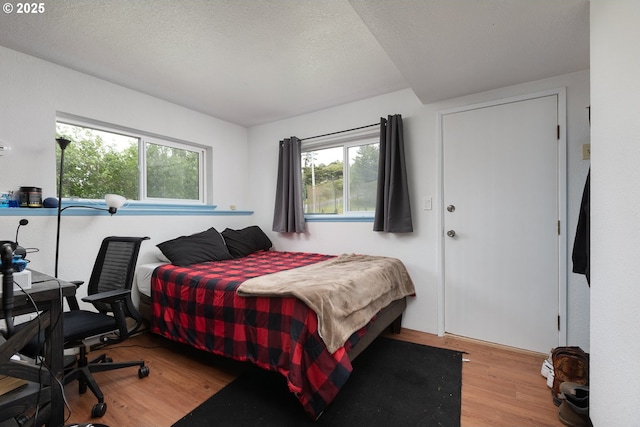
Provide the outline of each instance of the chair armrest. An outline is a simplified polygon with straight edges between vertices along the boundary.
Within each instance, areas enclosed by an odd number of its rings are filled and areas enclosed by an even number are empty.
[[[82,301],[86,302],[91,303],[97,302],[110,303],[121,300],[125,300],[131,293],[131,290],[127,289],[118,289],[90,295],[82,298]]]
[[[86,296],[81,300],[94,304],[97,302],[110,304],[111,310],[118,326],[119,334],[119,338],[115,339],[108,339],[103,343],[112,343],[119,342],[127,338],[130,334],[127,323],[125,311],[127,306],[130,304],[130,298],[131,290],[127,289],[117,289]]]
[[[67,302],[71,310],[79,310],[79,306],[75,293],[72,295],[70,295],[66,297]],[[70,283],[74,284],[76,287],[76,291],[83,283],[84,285],[84,281],[71,281]]]

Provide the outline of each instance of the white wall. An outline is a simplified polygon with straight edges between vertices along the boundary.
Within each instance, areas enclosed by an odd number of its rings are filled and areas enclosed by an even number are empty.
[[[1,47],[0,48],[0,141],[13,147],[10,157],[0,158],[0,163],[3,173],[0,183],[2,189],[16,189],[22,186],[35,186],[43,188],[43,197],[56,196],[55,179],[55,118],[58,111],[212,147],[214,159],[214,202],[224,207],[234,202],[242,209],[246,204],[247,177],[236,172],[245,165],[247,152],[247,129],[120,86]]]
[[[56,112],[59,111],[209,146],[213,149],[213,203],[226,210],[232,202],[241,210],[251,210],[248,195],[248,175],[242,172],[247,169],[247,129],[181,107],[111,83],[4,48],[0,46],[0,142],[12,147],[12,153],[0,158],[0,190],[16,190],[21,186],[35,186],[43,188],[43,197],[56,196],[55,128]],[[101,240],[108,235],[147,235],[153,239],[142,246],[141,261],[152,259],[150,252],[155,244],[182,234],[189,234],[213,226],[221,230],[228,226],[243,226],[252,221],[250,216],[177,216],[74,216],[67,210],[62,222],[60,277],[72,280],[87,279]],[[30,254],[31,268],[52,274],[54,269],[56,217],[31,215],[29,209],[21,209],[20,216],[0,216],[0,240],[13,240],[19,218],[27,218],[31,222],[20,230],[20,243],[24,246],[39,248],[41,252]]]
[[[585,107],[589,104],[589,72],[585,71],[436,104],[422,105],[409,89],[278,122],[252,128],[248,130],[110,83],[0,47],[0,140],[13,147],[12,155],[0,158],[0,189],[16,189],[21,186],[41,186],[45,196],[55,196],[55,115],[58,111],[212,146],[214,159],[213,202],[223,208],[234,202],[239,209],[254,210],[253,216],[164,216],[64,217],[62,225],[60,276],[71,279],[87,279],[100,240],[106,235],[147,235],[153,238],[144,244],[140,262],[153,260],[151,250],[155,244],[178,235],[192,233],[213,225],[219,229],[258,224],[271,236],[277,249],[331,253],[354,252],[396,256],[405,261],[418,289],[418,297],[409,304],[404,325],[413,329],[436,333],[438,319],[437,210],[438,190],[436,116],[438,111],[465,105],[566,86],[568,111],[568,189],[569,249],[572,245],[580,198],[589,162],[580,160],[580,145],[588,141],[588,125]],[[415,231],[406,235],[373,233],[371,223],[308,223],[308,233],[298,236],[282,236],[271,232],[277,163],[277,141],[294,134],[302,138],[377,122],[380,116],[403,114]],[[23,245],[40,248],[40,252],[30,255],[33,269],[53,273],[56,216],[28,216],[30,224],[22,229],[20,240]],[[582,276],[568,274],[568,342],[589,349],[589,291]],[[0,216],[0,238],[12,240],[19,217]],[[423,199],[429,197],[434,201],[433,211],[422,210]]]
[[[591,219],[592,277],[590,403],[591,418],[595,426],[608,426],[637,425],[640,418],[640,407],[627,399],[637,395],[640,366],[634,359],[640,351],[640,262],[638,247],[640,240],[640,144],[640,56],[637,43],[640,38],[640,2],[633,0],[591,0],[591,69],[593,165],[591,187]]]
[[[409,89],[249,129],[249,154],[251,198],[262,209],[256,210],[255,221],[266,230],[271,230],[277,168],[277,141],[292,135],[302,138],[374,123],[381,117],[390,114],[403,114],[406,150],[415,233],[404,234],[373,233],[371,223],[307,223],[307,233],[300,235],[277,235],[272,239],[277,249],[331,253],[354,252],[394,256],[404,261],[416,285],[418,297],[410,302],[403,323],[405,327],[437,334],[438,318],[437,289],[438,280],[437,213],[438,188],[437,113],[450,108],[560,87],[567,87],[568,129],[568,183],[569,249],[572,245],[580,201],[589,162],[581,160],[581,145],[588,142],[589,132],[586,106],[589,106],[589,71],[584,71],[568,75],[430,105],[422,105]],[[583,276],[568,274],[568,342],[589,349],[589,291]],[[423,210],[423,199],[433,198],[433,210]]]

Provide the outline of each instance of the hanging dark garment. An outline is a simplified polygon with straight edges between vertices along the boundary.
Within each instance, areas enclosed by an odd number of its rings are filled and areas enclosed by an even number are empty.
[[[588,284],[590,287],[590,171],[589,169],[583,193],[574,243],[572,255],[573,267],[572,272],[585,275]]]
[[[279,142],[279,158],[277,182],[276,196],[273,225],[272,230],[278,232],[292,232],[301,233],[305,231],[305,222],[302,195],[301,150],[301,140],[295,137],[292,137]]]
[[[380,143],[376,205],[374,221],[374,231],[401,233],[413,231],[404,148],[402,117],[398,115],[390,115],[387,120],[381,117],[380,134]]]

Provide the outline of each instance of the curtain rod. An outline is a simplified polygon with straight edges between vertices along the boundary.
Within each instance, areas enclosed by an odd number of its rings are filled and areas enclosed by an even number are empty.
[[[380,125],[380,123],[376,123],[368,125],[367,125],[354,128],[325,134],[313,136],[312,137],[302,138],[301,141],[303,141],[333,135],[343,133],[357,130]]]

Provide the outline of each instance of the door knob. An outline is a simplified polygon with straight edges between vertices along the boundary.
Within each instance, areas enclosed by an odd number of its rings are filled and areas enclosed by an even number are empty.
[[[456,232],[454,230],[450,230],[446,232],[447,236],[452,238],[456,236]]]
[[[448,205],[447,208],[446,208],[448,212],[454,212],[455,210],[455,206],[453,205]]]

